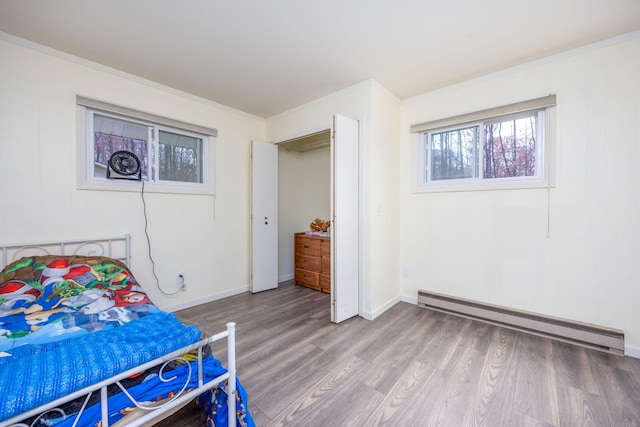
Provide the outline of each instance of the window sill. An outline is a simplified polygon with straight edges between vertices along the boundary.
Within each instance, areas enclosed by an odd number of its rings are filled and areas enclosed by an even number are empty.
[[[412,193],[431,193],[454,192],[484,191],[503,190],[532,189],[540,189],[542,188],[555,187],[546,180],[524,180],[520,181],[512,180],[513,181],[493,182],[484,182],[478,181],[463,183],[456,182],[421,185],[415,185],[413,189]]]
[[[82,190],[112,191],[127,192],[142,192],[142,181],[112,180],[96,181],[88,181],[77,184],[77,189]],[[199,188],[189,188],[184,186],[176,187],[170,185],[152,184],[145,182],[144,187],[144,193],[186,194],[191,195],[201,195],[214,196],[214,190],[210,188],[199,186]]]

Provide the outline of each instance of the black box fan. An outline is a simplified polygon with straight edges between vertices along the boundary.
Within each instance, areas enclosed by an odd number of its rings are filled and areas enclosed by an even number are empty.
[[[122,150],[114,152],[110,157],[108,161],[107,174],[107,178],[114,179],[141,180],[142,178],[141,162],[137,155],[129,151]]]

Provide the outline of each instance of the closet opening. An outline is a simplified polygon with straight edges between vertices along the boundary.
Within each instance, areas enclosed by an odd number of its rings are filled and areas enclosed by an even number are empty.
[[[279,282],[293,280],[296,286],[305,286],[320,292],[330,293],[330,250],[331,228],[326,228],[331,222],[331,129],[320,131],[278,143],[278,236]]]
[[[360,156],[359,152],[360,125],[358,120],[335,114],[331,128],[283,141],[277,144],[252,141],[251,162],[251,281],[250,290],[254,293],[276,288],[279,284],[293,279],[299,286],[306,286],[321,292],[330,293],[331,321],[337,323],[360,314],[361,303],[360,260]],[[307,239],[296,244],[296,236]]]

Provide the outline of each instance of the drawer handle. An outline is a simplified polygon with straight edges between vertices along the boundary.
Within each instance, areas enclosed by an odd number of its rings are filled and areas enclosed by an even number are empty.
[[[309,248],[311,247],[307,245],[303,245],[304,248]]]

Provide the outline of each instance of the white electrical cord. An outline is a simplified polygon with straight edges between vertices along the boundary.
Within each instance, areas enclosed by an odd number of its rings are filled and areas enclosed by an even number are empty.
[[[145,179],[141,180],[142,184],[141,197],[143,206],[144,224],[144,230],[147,242],[148,250],[148,255],[152,265],[152,272],[156,282],[156,286],[160,291],[160,292],[166,296],[172,296],[176,295],[182,291],[186,286],[184,282],[184,277],[182,277],[182,281],[179,288],[174,292],[168,292],[164,291],[160,285],[159,280],[155,271],[155,263],[152,257],[151,252],[151,248],[150,237],[147,230],[148,224],[148,220],[146,210],[146,203],[144,197],[144,180]]]

